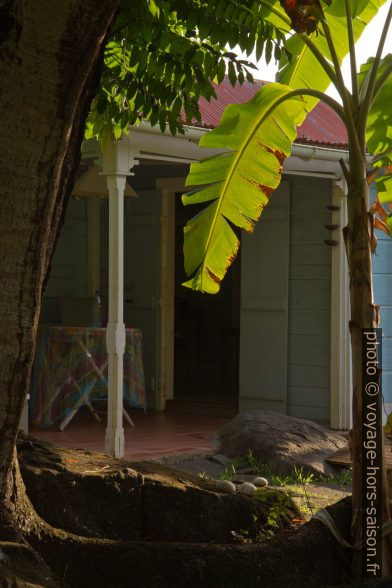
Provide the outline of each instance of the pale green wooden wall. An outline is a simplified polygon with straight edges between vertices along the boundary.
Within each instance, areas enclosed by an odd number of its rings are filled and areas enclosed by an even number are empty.
[[[72,297],[85,296],[87,287],[87,241],[86,198],[77,199],[70,197],[68,202],[64,224],[63,224],[53,257],[50,269],[50,275],[45,289],[41,311],[41,322],[57,324],[61,322],[58,297]]]
[[[331,233],[323,226],[331,223],[331,211],[326,208],[332,201],[332,181],[323,179],[297,176],[290,176],[291,190],[290,225],[289,298],[288,351],[288,414],[298,417],[319,420],[329,423],[330,399],[330,375],[331,255],[331,247],[324,243],[324,239],[331,238]]]
[[[290,415],[329,422],[330,400],[330,303],[331,281],[331,248],[322,242],[331,235],[323,226],[330,223],[331,213],[327,208],[331,201],[332,184],[330,180],[297,176],[287,176],[290,186],[289,313],[288,322],[288,367],[287,410]],[[145,276],[132,280],[133,292],[126,292],[126,298],[137,300],[135,304],[125,305],[125,320],[134,326],[142,326],[144,333],[144,351],[146,366],[147,386],[150,390],[155,387],[156,332],[154,327],[158,294],[159,248],[159,195],[153,190],[144,192],[144,198],[136,199],[126,205],[125,223],[126,247],[125,255],[129,260],[146,256],[149,250],[152,254],[140,265]],[[60,323],[58,296],[85,296],[87,286],[87,239],[86,200],[70,198],[65,221],[52,263],[51,274],[46,288],[41,317],[42,322]],[[107,203],[103,202],[101,207],[102,213],[101,272],[103,303],[107,288]],[[383,310],[385,325],[389,321],[392,336],[392,307],[388,310]],[[148,284],[156,293],[156,298],[147,302],[145,289]],[[140,248],[130,243],[130,235],[137,235],[140,240]],[[125,270],[125,285],[128,286],[129,274],[134,274],[135,268],[130,267]],[[379,252],[392,245],[383,241],[380,245]],[[389,283],[390,277],[380,277],[379,283]],[[392,274],[392,255],[389,270]],[[387,297],[387,284],[383,291]],[[138,214],[140,222],[134,222]],[[392,364],[389,373],[392,378]]]

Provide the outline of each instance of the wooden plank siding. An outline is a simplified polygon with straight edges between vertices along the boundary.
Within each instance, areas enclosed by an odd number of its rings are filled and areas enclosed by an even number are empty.
[[[41,315],[41,322],[57,324],[61,322],[59,304],[59,297],[78,297],[86,295],[87,287],[87,212],[86,199],[70,197],[68,203],[64,223],[62,227],[50,267],[50,276],[48,280],[42,302]]]
[[[288,367],[288,414],[298,417],[311,419],[329,423],[330,413],[330,382],[331,278],[331,248],[324,243],[324,239],[331,238],[331,233],[323,226],[331,223],[331,211],[327,209],[332,200],[332,181],[327,179],[296,176],[291,176],[290,250],[289,279]]]

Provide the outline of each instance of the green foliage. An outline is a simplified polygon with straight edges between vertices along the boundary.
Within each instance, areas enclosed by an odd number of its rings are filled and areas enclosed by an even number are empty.
[[[218,2],[210,0],[142,0],[136,3],[131,0],[122,0],[119,12],[106,47],[99,91],[93,103],[86,130],[86,138],[102,138],[110,132],[117,138],[142,119],[149,121],[153,127],[158,124],[163,132],[167,126],[172,134],[183,131],[181,113],[187,124],[201,120],[198,103],[200,96],[208,100],[216,96],[211,81],[221,82],[227,70],[231,84],[241,83],[246,79],[253,82],[251,71],[255,66],[246,60],[238,59],[235,53],[229,49],[238,46],[249,55],[255,48],[259,57],[264,50],[267,38],[276,55],[283,53],[284,34],[261,16],[259,4],[251,1],[225,0]]]
[[[392,202],[392,113],[391,105],[392,93],[392,54],[388,54],[381,61],[377,73],[377,80],[381,80],[386,77],[375,96],[369,111],[367,121],[366,134],[368,150],[373,156],[373,168],[380,171],[375,180],[378,190],[379,199],[381,203],[388,203]],[[372,67],[375,58],[371,58],[362,66],[358,77],[361,91],[365,91]],[[388,223],[391,229],[391,220],[389,216]]]
[[[254,455],[250,449],[246,457],[249,464],[257,475],[265,477],[268,481],[270,485],[277,486],[284,486],[292,484],[306,484],[315,482],[315,477],[313,473],[305,472],[302,466],[294,466],[291,474],[277,474],[270,463],[265,463]]]
[[[231,480],[235,478],[237,474],[237,469],[241,460],[237,459],[235,460],[225,467],[224,471],[220,474],[219,479],[224,480]]]
[[[257,541],[272,537],[283,525],[284,522],[289,522],[289,517],[288,512],[292,506],[292,502],[289,496],[284,492],[270,488],[265,489],[260,489],[255,492],[254,498],[263,503],[269,506],[266,523],[260,525],[256,538]]]
[[[200,146],[227,149],[227,152],[192,165],[186,185],[203,185],[207,186],[183,197],[184,204],[209,203],[198,215],[189,221],[184,230],[185,272],[192,278],[183,285],[194,289],[211,293],[219,292],[221,280],[238,252],[239,240],[232,226],[251,231],[272,193],[280,183],[283,160],[290,154],[292,143],[296,136],[296,128],[315,105],[319,98],[327,99],[322,93],[333,80],[345,99],[346,91],[340,84],[339,72],[334,69],[349,51],[349,41],[344,3],[339,0],[335,0],[324,5],[324,13],[320,12],[319,30],[309,36],[302,33],[294,33],[286,43],[286,48],[292,57],[288,60],[286,52],[280,59],[280,68],[277,78],[282,84],[270,84],[261,88],[250,102],[240,105],[231,105],[225,110],[220,125],[201,139]],[[353,42],[359,38],[367,24],[385,0],[374,0],[366,3],[353,0],[350,4],[353,12],[352,28]],[[290,20],[278,1],[262,1],[264,19],[285,32],[290,28]],[[350,115],[332,100],[328,100],[345,121]],[[334,43],[329,42],[332,30]],[[293,95],[293,90],[303,95]]]
[[[325,484],[333,485],[338,486],[345,489],[352,485],[352,468],[344,468],[337,474],[331,474],[327,476],[320,476],[317,482]]]

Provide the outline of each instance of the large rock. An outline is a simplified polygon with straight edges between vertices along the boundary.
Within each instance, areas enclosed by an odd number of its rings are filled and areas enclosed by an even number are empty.
[[[292,472],[294,465],[302,466],[304,470],[316,473],[331,473],[335,471],[334,467],[324,462],[326,458],[348,443],[344,433],[330,430],[314,422],[293,417],[271,411],[259,411],[240,413],[226,424],[219,433],[220,452],[233,458],[245,456],[249,450],[264,464],[271,464],[274,471],[284,474]]]

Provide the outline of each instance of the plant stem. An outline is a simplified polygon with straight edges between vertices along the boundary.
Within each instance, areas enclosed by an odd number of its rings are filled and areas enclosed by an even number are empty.
[[[359,104],[359,93],[357,72],[357,68],[355,46],[355,41],[353,27],[352,15],[350,2],[349,0],[345,0],[346,14],[347,25],[349,46],[350,64],[352,86],[352,90],[353,102],[355,108],[357,108]]]
[[[313,54],[316,58],[319,63],[327,74],[331,81],[339,92],[338,83],[338,79],[336,74],[332,66],[328,62],[328,61],[317,47],[309,38],[309,37],[304,34],[300,34],[298,35]]]
[[[340,66],[338,55],[337,55],[333,41],[328,24],[323,20],[322,25],[336,73],[337,77],[337,83],[336,87],[342,99],[346,126],[348,131],[349,139],[354,145],[358,156],[363,153],[364,161],[366,161],[365,152],[360,143],[357,130],[355,123],[353,109],[353,102],[351,94],[347,89],[344,82]]]
[[[335,69],[337,84],[336,82],[336,87],[342,99],[345,110],[351,107],[350,98],[351,96],[345,85],[343,77],[340,66],[339,58],[336,52],[332,37],[330,31],[329,27],[326,21],[322,21],[322,25],[325,37],[326,38],[331,57]]]

